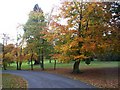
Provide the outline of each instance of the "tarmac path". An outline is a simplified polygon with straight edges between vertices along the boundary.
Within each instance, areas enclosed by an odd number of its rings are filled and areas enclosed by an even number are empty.
[[[16,70],[4,70],[6,71],[2,71],[2,73],[7,73],[17,75],[23,77],[26,81],[27,79],[28,84],[28,88],[95,88],[95,87],[90,85],[77,80],[74,80],[60,75],[47,73],[48,72],[36,71],[30,71],[18,70],[20,71]]]

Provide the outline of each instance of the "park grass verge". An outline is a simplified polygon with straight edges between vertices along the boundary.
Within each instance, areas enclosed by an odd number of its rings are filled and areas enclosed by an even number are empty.
[[[0,75],[2,75],[2,86],[3,90],[5,88],[10,88],[8,89],[13,88],[13,89],[16,88],[20,88],[18,89],[23,88],[26,90],[27,90],[27,81],[22,78],[22,77],[10,74],[1,74]]]

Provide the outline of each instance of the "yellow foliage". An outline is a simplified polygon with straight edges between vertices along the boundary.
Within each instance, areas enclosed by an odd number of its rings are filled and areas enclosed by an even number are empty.
[[[0,59],[4,58],[3,57],[3,54],[0,54]]]
[[[69,2],[64,2],[62,3],[62,7],[60,8],[59,18],[56,19],[62,18],[63,20],[63,18],[67,19],[67,25],[62,25],[56,21],[56,23],[54,19],[52,23],[51,22],[51,27],[53,31],[53,32],[51,35],[47,34],[48,36],[49,41],[55,39],[59,39],[58,43],[54,48],[58,54],[56,54],[52,57],[61,61],[65,61],[73,59],[73,60],[80,59],[82,60],[88,57],[84,56],[87,54],[85,53],[92,53],[100,49],[97,48],[104,49],[107,47],[107,44],[104,43],[104,40],[102,40],[103,32],[107,30],[111,30],[107,27],[109,26],[105,26],[106,22],[103,22],[110,19],[110,15],[109,13],[105,13],[104,14],[105,10],[103,10],[103,6],[104,7],[102,3],[86,3],[82,4],[83,8],[81,12],[81,10],[80,3],[76,1],[75,3],[71,2],[67,1]],[[78,54],[82,53],[82,55],[80,55]],[[79,51],[80,53],[76,53]],[[76,6],[75,4],[76,2]]]
[[[78,45],[77,41],[74,41],[70,43],[70,48],[77,46],[78,46]]]
[[[88,58],[86,56],[82,55],[77,55],[79,56],[74,56],[74,60],[78,60],[76,59],[82,60]]]
[[[14,58],[12,54],[11,53],[7,53],[7,55],[6,53],[4,59],[12,61]]]

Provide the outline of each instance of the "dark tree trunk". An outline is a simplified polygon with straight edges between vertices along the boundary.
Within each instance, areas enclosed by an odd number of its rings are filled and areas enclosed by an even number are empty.
[[[49,59],[49,63],[52,63],[51,60],[52,59]]]
[[[80,64],[80,60],[76,60],[78,61],[75,61],[73,68],[73,73],[80,73],[79,64]]]
[[[42,70],[44,70],[44,58],[43,53],[43,49],[42,47],[41,54],[41,63],[42,61],[41,66]]]
[[[3,62],[3,69],[6,70],[7,70],[6,67],[7,66],[4,60]]]
[[[22,62],[19,62],[19,70],[21,70]]]
[[[39,60],[35,60],[34,66],[35,65],[41,64],[40,63],[40,50],[39,48],[38,57],[37,59]]]
[[[31,50],[32,51],[31,60],[31,70],[33,70],[33,65],[32,61],[33,57],[33,51]]]
[[[37,60],[33,60],[35,61],[34,64],[35,65],[37,65],[41,63]]]
[[[2,47],[3,55],[3,69],[6,70],[6,64],[5,60],[4,56],[5,58],[4,46],[4,39],[3,41],[3,49]]]
[[[31,70],[33,70],[33,66],[32,61],[31,59]]]
[[[56,60],[54,60],[54,70],[56,70]]]
[[[16,69],[19,70],[19,65],[18,61],[16,62],[17,66]]]
[[[32,59],[31,60],[31,70],[33,70],[33,66]]]

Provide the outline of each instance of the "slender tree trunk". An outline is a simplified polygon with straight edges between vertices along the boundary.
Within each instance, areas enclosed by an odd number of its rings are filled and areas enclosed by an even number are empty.
[[[33,65],[32,61],[33,57],[33,51],[31,50],[32,51],[31,60],[31,70],[33,70]]]
[[[22,62],[19,62],[19,70],[21,70]]]
[[[17,66],[16,69],[19,70],[19,64],[17,60],[16,62]]]
[[[21,70],[22,60],[22,46],[20,49],[20,54],[19,58],[20,56],[19,66],[19,70]]]
[[[5,58],[4,47],[4,39],[3,41],[3,49],[2,47],[3,55],[3,69],[6,70],[6,65]]]
[[[37,60],[34,60],[34,65],[39,65],[41,63]]]
[[[49,63],[52,63],[51,60],[52,59],[49,59]]]
[[[31,70],[33,70],[33,66],[32,59],[32,55],[31,57]]]
[[[32,61],[31,59],[31,70],[33,70],[33,66]]]
[[[38,59],[39,64],[42,69],[42,65],[41,60],[42,62],[41,57],[40,48],[39,47]]]
[[[7,70],[6,67],[7,66],[5,61],[3,61],[3,69],[6,70]]]
[[[54,70],[56,70],[56,60],[54,60]]]
[[[44,70],[44,58],[43,53],[43,49],[42,47],[41,59],[42,62],[41,65],[42,70]]]
[[[39,51],[38,50],[38,54],[37,61],[36,59],[34,65],[36,65],[40,64],[40,49],[38,49]]]
[[[80,64],[80,60],[79,60],[75,61],[75,62],[73,66],[73,73],[80,73],[79,64]]]

